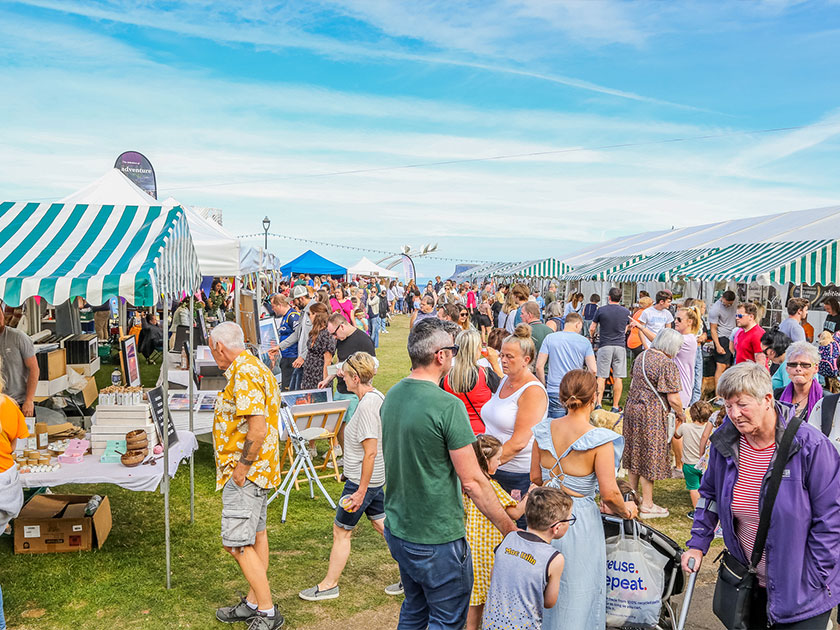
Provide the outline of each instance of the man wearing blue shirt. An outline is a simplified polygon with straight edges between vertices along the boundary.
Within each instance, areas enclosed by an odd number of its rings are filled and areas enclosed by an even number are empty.
[[[549,400],[548,416],[552,418],[566,416],[566,410],[559,400],[559,385],[566,373],[575,369],[586,369],[596,374],[596,361],[592,346],[589,340],[581,334],[583,319],[577,312],[567,314],[563,330],[549,334],[544,339],[537,358],[536,373],[541,382],[546,386]],[[546,364],[548,365],[548,377],[545,372]]]
[[[271,299],[272,309],[276,317],[275,321],[280,342],[279,348],[280,354],[279,364],[281,369],[282,391],[289,391],[294,370],[293,363],[298,356],[298,342],[300,331],[300,313],[290,305],[287,297],[282,294],[275,294]]]

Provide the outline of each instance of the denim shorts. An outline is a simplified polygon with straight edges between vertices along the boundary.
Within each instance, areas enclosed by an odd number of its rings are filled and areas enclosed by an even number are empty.
[[[221,532],[222,542],[225,547],[237,548],[251,546],[255,543],[256,533],[266,530],[266,522],[268,491],[249,480],[241,487],[235,484],[231,478],[226,483],[222,491],[222,505]]]
[[[359,485],[347,479],[336,509],[335,524],[339,527],[348,531],[352,531],[358,523],[364,513],[370,521],[380,520],[385,518],[384,500],[384,486],[373,487],[369,487],[366,492],[363,502],[359,509],[353,512],[348,512],[343,509],[340,504],[341,498],[354,494],[359,489]]]

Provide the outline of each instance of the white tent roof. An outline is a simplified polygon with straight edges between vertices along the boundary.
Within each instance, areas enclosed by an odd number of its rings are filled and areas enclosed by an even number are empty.
[[[87,186],[60,200],[63,204],[133,205],[152,206],[164,205],[149,195],[130,180],[118,169],[114,168],[98,179]]]
[[[240,241],[215,222],[202,216],[185,205],[170,197],[163,202],[157,201],[137,186],[118,169],[113,168],[95,182],[60,200],[66,204],[92,204],[129,206],[133,205],[173,207],[180,206],[184,208],[202,276],[240,276]]]
[[[573,267],[589,263],[597,258],[638,255],[649,255],[657,252],[702,249],[722,248],[730,245],[766,242],[783,242],[840,238],[840,206],[833,206],[739,219],[676,229],[647,232],[621,237],[576,251],[563,259]]]
[[[247,275],[260,271],[279,270],[281,266],[281,262],[275,255],[270,252],[265,251],[262,247],[246,247],[242,246],[240,257],[240,267],[242,275]]]
[[[348,268],[347,271],[348,275],[372,276],[391,277],[398,277],[398,275],[395,271],[384,268],[371,261],[366,257],[362,257],[358,262]]]

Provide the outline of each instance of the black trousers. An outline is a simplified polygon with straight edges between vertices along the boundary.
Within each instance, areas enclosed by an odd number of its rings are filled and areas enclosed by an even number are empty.
[[[282,382],[281,386],[283,391],[289,391],[289,387],[291,383],[292,376],[294,369],[292,365],[297,357],[281,357],[279,365],[280,365]]]
[[[827,626],[831,610],[811,618],[792,623],[781,623],[769,625],[766,614],[767,606],[767,590],[756,585],[754,591],[753,600],[750,613],[751,627],[757,630],[767,630],[768,628],[772,630],[824,630]]]

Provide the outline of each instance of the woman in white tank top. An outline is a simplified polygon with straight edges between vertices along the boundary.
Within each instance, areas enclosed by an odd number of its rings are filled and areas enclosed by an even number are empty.
[[[517,491],[524,496],[530,485],[530,466],[534,436],[531,429],[547,416],[548,400],[546,390],[530,370],[535,358],[535,347],[530,335],[531,329],[527,324],[520,324],[513,335],[507,337],[503,343],[500,358],[503,371],[505,375],[497,390],[481,410],[481,416],[487,433],[499,439],[503,444],[501,465],[493,477],[509,494]],[[525,524],[524,518],[517,522],[522,528]]]

